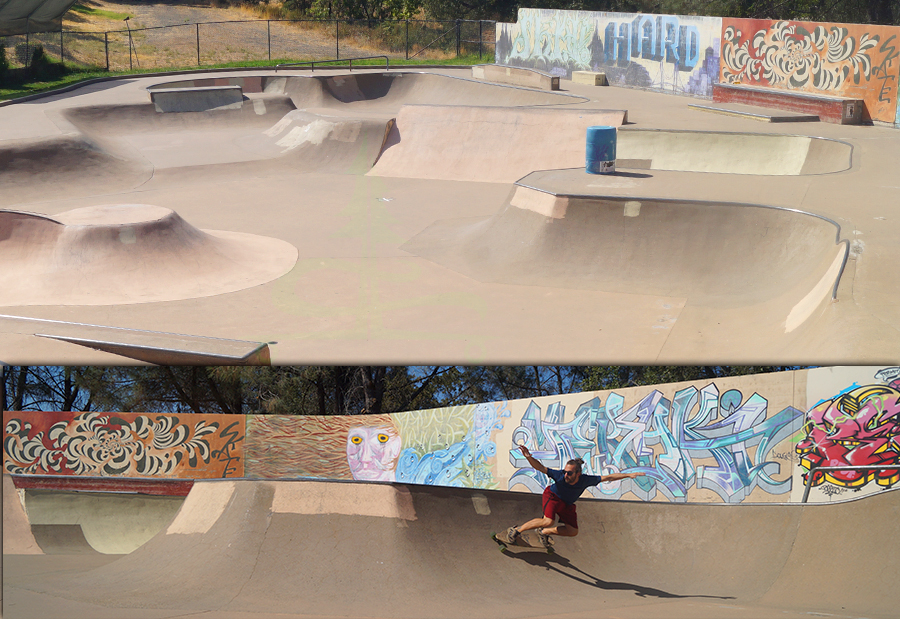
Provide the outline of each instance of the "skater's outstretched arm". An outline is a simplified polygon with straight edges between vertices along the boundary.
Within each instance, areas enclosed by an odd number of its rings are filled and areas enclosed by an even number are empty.
[[[629,478],[633,479],[639,476],[643,476],[646,474],[643,472],[635,472],[631,473],[616,473],[602,476],[602,483],[616,481]]]
[[[520,445],[519,448],[523,455],[531,466],[531,467],[540,472],[546,474],[548,469],[541,463],[532,456],[530,452],[525,445]]]

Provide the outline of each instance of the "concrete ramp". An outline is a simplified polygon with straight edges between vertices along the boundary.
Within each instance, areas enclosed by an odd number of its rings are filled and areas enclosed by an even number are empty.
[[[694,172],[787,176],[832,173],[849,169],[851,164],[852,146],[842,141],[813,137],[793,135],[657,130],[626,128],[617,133],[617,167]]]
[[[24,490],[20,496],[10,475],[2,474],[3,505],[2,510],[3,517],[2,526],[3,555],[29,555],[33,554],[40,555],[44,552],[35,539],[31,529],[22,499]]]
[[[264,131],[240,138],[237,142],[241,147],[267,159],[282,157],[299,171],[328,171],[340,173],[362,174],[369,170],[377,159],[393,123],[393,119],[383,120],[314,114],[299,109],[289,112],[275,124]]]
[[[298,171],[323,171],[361,174],[368,170],[378,157],[392,118],[374,118],[352,113],[339,115],[329,114],[327,109],[317,113],[295,109],[289,97],[277,94],[265,94],[247,101],[235,109],[218,109],[199,112],[172,112],[161,114],[154,112],[152,106],[123,106],[106,109],[91,107],[70,110],[67,115],[72,124],[96,140],[104,140],[107,150],[125,153],[132,159],[148,161],[156,170],[276,159]],[[181,89],[167,89],[177,94]]]
[[[240,87],[244,95],[263,93],[271,95],[281,94],[289,96],[297,108],[339,108],[376,110],[395,109],[404,104],[476,105],[487,106],[523,106],[568,105],[589,101],[586,97],[560,93],[542,92],[508,85],[492,84],[450,75],[392,70],[365,69],[341,75],[321,75],[290,70],[275,75],[223,77],[178,80],[150,86],[149,91],[206,88],[232,86]]]
[[[145,182],[152,177],[153,169],[146,162],[130,160],[111,152],[96,141],[75,133],[62,136],[38,140],[24,140],[4,143],[0,148],[0,207],[8,207],[25,201],[67,198],[96,193],[98,185],[104,187],[103,193],[128,190]]]
[[[599,125],[619,126],[627,120],[627,110],[595,110],[429,105],[404,105],[386,141],[384,151],[369,174],[375,176],[513,183],[534,170],[584,166],[586,129],[590,126]]]
[[[826,280],[825,290],[818,293],[817,303],[835,286],[846,251],[846,244],[837,242],[838,227],[830,221],[794,211],[739,204],[567,196],[557,196],[518,185],[511,193],[506,208],[491,218],[446,220],[435,223],[401,247],[407,251],[484,282],[600,290],[625,293],[683,297],[691,303],[721,307],[742,307],[786,295],[789,308]]]
[[[46,554],[78,554],[82,553],[125,554],[132,552],[151,539],[172,521],[185,499],[181,497],[153,496],[107,492],[64,492],[48,490],[26,489],[25,499],[30,525],[38,544]]]
[[[108,608],[165,609],[178,611],[315,617],[319,616],[424,618],[589,616],[594,617],[801,617],[824,612],[836,616],[894,617],[893,582],[900,565],[895,529],[900,509],[900,494],[890,491],[853,502],[824,505],[698,505],[582,500],[578,506],[581,535],[573,539],[558,539],[554,556],[540,551],[502,554],[489,534],[535,516],[540,508],[540,497],[522,493],[415,486],[249,480],[197,482],[172,524],[145,545],[117,561],[87,572],[50,574],[7,582],[6,598],[14,601],[26,591]]]
[[[526,106],[571,105],[587,101],[586,98],[560,93],[540,91],[496,84],[492,84],[447,75],[391,71],[346,74],[338,76],[285,77],[283,92],[290,95],[298,108],[314,106],[346,106],[354,108],[395,108],[407,104],[499,106]]]
[[[31,529],[36,541],[44,553],[50,555],[97,554],[96,550],[87,542],[80,524],[52,524],[48,525],[32,525]]]
[[[36,305],[102,305],[149,302],[209,296],[248,288],[273,280],[291,270],[297,258],[297,249],[284,241],[238,232],[202,231],[190,225],[170,209],[149,205],[131,204],[79,208],[51,217],[13,211],[0,211],[0,262],[6,266],[0,274],[0,305],[11,306]]]

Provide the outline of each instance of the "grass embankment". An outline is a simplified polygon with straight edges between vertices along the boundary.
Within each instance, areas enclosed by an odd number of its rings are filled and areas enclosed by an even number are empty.
[[[26,96],[55,90],[93,79],[120,76],[150,74],[177,71],[192,71],[225,68],[253,67],[272,68],[277,64],[301,62],[305,59],[274,59],[270,61],[244,61],[213,65],[154,68],[143,70],[137,69],[130,71],[110,72],[94,67],[84,67],[51,60],[44,57],[30,68],[7,70],[5,77],[0,77],[0,101],[20,98]],[[392,64],[407,66],[424,65],[469,65],[490,62],[489,58],[479,58],[476,54],[457,58],[437,60],[433,59],[392,61]],[[383,59],[353,61],[353,66],[383,66]],[[339,68],[348,66],[335,63],[323,64],[321,68]],[[316,60],[317,66],[322,60]]]
[[[126,13],[122,13],[99,9],[89,6],[85,3],[77,3],[70,8],[70,10],[83,15],[97,18],[101,18],[118,22],[126,19],[132,19],[134,15]]]

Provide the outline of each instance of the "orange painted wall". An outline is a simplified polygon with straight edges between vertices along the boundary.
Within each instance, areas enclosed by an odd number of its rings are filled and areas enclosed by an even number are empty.
[[[876,120],[893,123],[897,109],[898,81],[900,74],[900,27],[887,26],[722,18],[720,83],[736,83],[860,99],[865,103],[864,120]]]
[[[10,474],[198,478],[244,477],[243,441],[245,436],[245,417],[237,415],[185,415],[121,413],[19,412],[8,411],[3,413],[4,433],[4,472]]]

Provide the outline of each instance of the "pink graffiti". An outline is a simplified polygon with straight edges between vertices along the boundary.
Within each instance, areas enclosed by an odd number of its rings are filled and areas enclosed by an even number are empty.
[[[860,487],[873,480],[882,486],[888,487],[900,480],[900,392],[899,385],[896,381],[890,385],[870,385],[859,387],[818,405],[807,413],[806,436],[797,446],[802,466],[808,470],[818,466],[874,465],[895,465],[897,467],[877,470],[819,471],[814,474],[812,485],[818,485],[826,481],[845,487]]]

